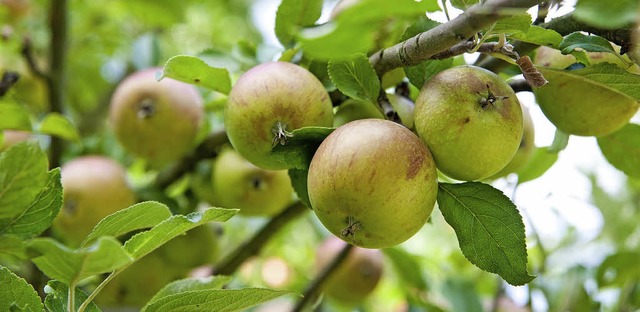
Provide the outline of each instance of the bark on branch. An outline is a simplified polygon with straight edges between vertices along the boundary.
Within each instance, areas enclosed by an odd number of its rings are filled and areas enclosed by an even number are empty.
[[[388,71],[399,67],[416,65],[423,61],[430,59],[435,55],[444,51],[462,42],[466,42],[471,37],[481,30],[501,19],[510,15],[515,11],[522,12],[526,9],[537,4],[539,0],[488,0],[481,4],[477,4],[471,7],[454,19],[388,48],[380,50],[372,55],[369,59],[377,74],[381,76]]]

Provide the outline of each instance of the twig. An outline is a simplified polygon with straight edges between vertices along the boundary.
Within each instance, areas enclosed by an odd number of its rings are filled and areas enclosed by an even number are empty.
[[[4,72],[0,81],[0,97],[4,96],[9,89],[19,80],[19,75],[17,72],[7,71],[5,73]]]
[[[192,153],[186,156],[170,168],[160,173],[156,179],[155,186],[161,189],[165,189],[166,188],[176,181],[186,173],[192,171],[200,160],[216,157],[219,147],[228,142],[228,138],[225,131],[220,131],[210,135],[202,142],[198,146]]]
[[[44,80],[49,83],[50,78],[46,72],[42,70],[36,62],[35,59],[32,46],[32,43],[30,39],[25,37],[23,41],[21,52],[22,55],[26,61],[30,71],[36,76]]]
[[[312,282],[305,291],[302,298],[296,305],[292,310],[292,312],[299,312],[303,310],[311,301],[316,299],[318,295],[322,292],[324,286],[331,275],[346,259],[354,246],[350,244],[346,244],[344,248],[340,252],[332,261]]]
[[[388,48],[380,50],[368,58],[379,76],[395,68],[406,66],[415,65],[459,43],[468,39],[484,28],[488,27],[500,19],[510,15],[504,12],[510,12],[514,9],[525,9],[537,4],[538,0],[489,0],[481,4],[476,4],[454,19]]]
[[[250,257],[259,253],[267,241],[272,237],[285,225],[308,210],[299,200],[288,207],[278,215],[274,217],[249,239],[239,246],[231,253],[221,260],[214,268],[213,275],[232,275],[243,262]]]

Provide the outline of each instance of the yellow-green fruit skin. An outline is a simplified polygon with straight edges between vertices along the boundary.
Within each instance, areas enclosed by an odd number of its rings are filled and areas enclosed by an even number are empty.
[[[468,181],[483,179],[495,174],[509,163],[518,149],[523,132],[522,112],[516,95],[507,83],[490,71],[475,66],[458,66],[440,72],[423,86],[415,103],[414,121],[417,133],[425,142],[432,154],[439,170],[453,179]],[[491,97],[489,91],[495,99],[490,101]]]
[[[155,75],[162,69],[152,68],[132,74],[120,83],[112,96],[109,115],[109,121],[117,139],[127,151],[139,157],[146,159],[154,165],[162,165],[178,159],[186,154],[191,150],[204,114],[202,98],[194,86],[168,78],[157,81]]]
[[[354,305],[363,301],[368,295],[374,291],[383,274],[384,258],[381,250],[353,247],[342,264],[334,271],[327,281],[324,287],[324,291],[328,296],[346,304]],[[325,268],[338,254],[347,244],[334,236],[329,236],[318,248],[316,260],[316,265],[319,271]]]
[[[352,121],[362,119],[374,118],[383,119],[384,117],[381,111],[376,108],[374,104],[366,102],[359,101],[354,99],[349,99],[338,106],[333,122],[333,127],[338,127]]]
[[[259,168],[245,159],[233,149],[224,149],[215,161],[212,172],[213,196],[221,207],[240,209],[240,214],[251,216],[272,216],[282,211],[293,199],[293,190],[287,170],[270,170]]]
[[[229,139],[234,148],[245,158],[258,167],[275,170],[282,169],[288,169],[288,165],[281,160],[270,155],[273,146],[274,132],[279,122],[288,131],[309,126],[331,127],[333,123],[333,108],[328,94],[319,80],[307,70],[297,65],[284,62],[268,62],[254,67],[242,75],[231,90],[224,113],[224,122]]]
[[[535,60],[536,64],[543,66],[540,70],[550,83],[534,90],[536,101],[547,118],[560,130],[569,134],[581,136],[604,136],[612,133],[624,126],[635,114],[640,106],[637,101],[614,90],[578,77],[569,77],[570,71],[561,72],[545,68],[560,69],[569,62],[576,62],[569,59],[574,57],[563,55],[558,51],[548,48],[538,50]],[[588,53],[592,63],[610,62],[621,66],[620,60],[612,54],[608,53],[606,55]],[[639,72],[639,68],[635,65],[626,69],[630,72]]]
[[[430,152],[422,141],[412,132],[403,126],[390,121],[377,119],[365,119],[351,122],[339,127],[324,140],[317,150],[310,165],[308,177],[308,190],[310,202],[317,217],[330,232],[351,244],[366,248],[384,248],[398,245],[413,236],[425,223],[433,210],[437,192],[437,177],[435,165]]]
[[[517,171],[525,165],[529,161],[533,154],[535,147],[535,131],[533,121],[528,109],[522,106],[523,116],[523,136],[518,150],[510,162],[502,169],[491,178],[495,178],[502,177]]]
[[[115,212],[135,204],[135,194],[128,184],[124,168],[113,160],[102,156],[83,156],[74,159],[64,164],[61,169],[61,183],[63,187],[63,207],[53,222],[52,227],[53,232],[67,244],[73,246],[78,246],[101,219]]]

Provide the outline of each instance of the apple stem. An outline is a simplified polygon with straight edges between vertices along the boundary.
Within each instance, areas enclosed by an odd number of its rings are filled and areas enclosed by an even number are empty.
[[[272,130],[274,137],[272,141],[272,147],[276,146],[278,144],[285,145],[288,139],[288,138],[293,137],[292,133],[286,130],[287,125],[279,121],[274,125],[274,126]]]
[[[328,266],[323,269],[308,287],[305,291],[302,298],[296,305],[292,310],[292,312],[297,312],[304,311],[306,306],[310,303],[317,298],[318,295],[322,292],[323,288],[331,274],[336,271],[345,260],[354,246],[350,244],[346,244],[338,254],[331,262]]]

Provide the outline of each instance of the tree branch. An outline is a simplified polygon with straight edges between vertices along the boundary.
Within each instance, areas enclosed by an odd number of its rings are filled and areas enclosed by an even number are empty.
[[[288,207],[278,215],[274,217],[249,239],[239,246],[231,253],[224,258],[214,267],[212,275],[232,275],[243,262],[250,257],[259,253],[267,241],[272,237],[285,225],[308,210],[305,205],[298,201]]]
[[[377,74],[381,76],[388,71],[399,67],[416,65],[425,60],[431,59],[435,55],[468,39],[484,28],[489,26],[504,17],[509,16],[513,9],[523,10],[537,4],[539,0],[488,0],[482,4],[476,4],[454,19],[388,48],[379,51],[373,54],[369,59]]]
[[[160,173],[155,181],[155,187],[162,189],[166,188],[179,179],[186,173],[192,171],[200,160],[211,158],[214,158],[217,154],[219,147],[229,142],[225,131],[220,131],[209,135],[203,142],[202,141],[192,153],[186,156],[167,170]]]
[[[50,79],[49,75],[39,67],[35,59],[33,52],[32,44],[30,38],[24,38],[22,46],[21,53],[27,63],[29,69],[35,76],[40,78],[44,80],[48,85]]]
[[[68,21],[67,17],[68,13],[68,4],[67,0],[53,0],[51,4],[50,27],[51,34],[49,59],[50,63],[50,70],[47,81],[48,87],[50,106],[50,111],[63,114],[66,88],[66,76],[65,69],[66,65],[67,37]],[[63,150],[64,140],[52,135],[51,140],[49,161],[52,168],[59,167]]]
[[[292,312],[299,312],[304,311],[304,309],[311,301],[316,299],[318,295],[322,292],[324,286],[331,275],[347,258],[354,246],[350,244],[346,244],[343,248],[329,264],[313,281],[304,292],[303,297],[296,305],[292,310]]]

